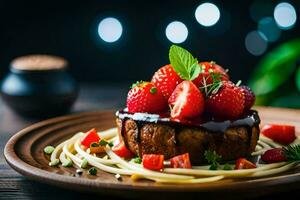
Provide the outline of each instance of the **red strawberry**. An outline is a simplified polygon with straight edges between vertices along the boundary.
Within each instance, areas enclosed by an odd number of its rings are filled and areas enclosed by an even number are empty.
[[[132,113],[139,112],[158,113],[167,109],[168,108],[167,103],[159,89],[155,87],[153,83],[147,82],[137,82],[128,93],[127,100],[127,105],[128,111]]]
[[[170,106],[172,107],[171,116],[171,117],[175,119],[192,118],[201,115],[204,109],[204,98],[201,92],[200,91],[193,82],[189,81],[184,81],[177,85],[177,86],[170,97],[168,101]]]
[[[239,117],[242,113],[244,109],[244,96],[241,90],[231,82],[227,82],[223,81],[222,84],[221,88],[217,91],[217,93],[211,95],[206,99],[205,106],[206,112],[210,114],[214,117],[224,119],[234,119]]]
[[[183,81],[179,76],[174,70],[172,66],[169,64],[162,67],[157,71],[155,73],[153,77],[151,82],[161,91],[166,100],[170,97],[172,93],[178,84]]]
[[[240,86],[240,88],[242,91],[244,95],[245,99],[244,107],[244,111],[246,111],[250,110],[253,105],[254,105],[255,101],[256,98],[254,92],[247,86],[244,85]]]
[[[265,136],[281,144],[286,145],[287,145],[293,142],[296,138],[295,130],[295,126],[285,125],[272,124],[268,124],[262,127],[264,128],[261,129],[261,133]]]
[[[267,163],[273,163],[285,161],[288,159],[285,156],[282,148],[272,148],[274,149],[267,150],[261,157],[262,160]]]
[[[229,77],[225,70],[220,66],[213,62],[201,62],[200,61],[199,66],[201,66],[203,70],[203,72],[199,74],[197,78],[192,81],[199,87],[203,87],[204,85],[203,79],[205,79],[206,85],[213,83],[213,79],[211,75],[211,73],[220,74],[219,78],[224,81],[228,81],[229,79]]]

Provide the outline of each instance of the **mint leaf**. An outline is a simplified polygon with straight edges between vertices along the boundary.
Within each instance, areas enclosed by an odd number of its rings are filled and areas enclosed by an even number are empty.
[[[198,76],[202,71],[201,67],[197,64],[199,63],[196,63],[192,65],[190,71],[190,76],[191,74],[190,80],[193,80],[198,77]]]
[[[172,66],[175,71],[182,79],[187,80],[192,80],[196,78],[198,76],[201,71],[200,66],[199,68],[198,62],[196,58],[194,58],[192,54],[186,50],[176,45],[172,45],[170,48],[169,55],[169,59]]]

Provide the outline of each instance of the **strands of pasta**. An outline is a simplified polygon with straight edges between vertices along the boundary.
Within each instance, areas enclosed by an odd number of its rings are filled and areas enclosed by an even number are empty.
[[[88,164],[101,170],[112,174],[131,175],[131,179],[134,181],[141,179],[148,179],[160,183],[184,184],[203,183],[212,182],[227,178],[235,178],[258,177],[268,176],[284,172],[298,166],[298,164],[296,163],[283,162],[270,164],[257,164],[257,168],[253,169],[231,170],[209,170],[209,166],[193,166],[192,169],[174,168],[166,168],[160,172],[144,169],[141,164],[134,163],[134,162],[125,160],[117,155],[108,147],[105,148],[106,155],[102,157],[99,157],[95,154],[91,154],[89,149],[84,148],[80,144],[81,139],[84,135],[84,133],[78,133],[69,139],[56,146],[51,155],[50,160],[50,165],[58,164],[60,161],[64,167],[68,167],[74,165],[79,168],[80,168],[86,159]],[[272,148],[281,147],[281,145],[263,136],[260,136],[256,149],[252,154],[254,156],[262,155],[267,150]],[[112,141],[113,142],[118,140],[117,128],[113,128],[98,133],[100,137],[108,141]],[[300,143],[300,138],[298,137],[293,144]]]

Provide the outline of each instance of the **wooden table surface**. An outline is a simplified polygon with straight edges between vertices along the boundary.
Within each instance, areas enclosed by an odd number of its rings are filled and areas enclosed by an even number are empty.
[[[40,120],[41,119],[27,119],[17,115],[7,107],[0,98],[0,199],[75,199],[80,198],[84,199],[89,198],[107,198],[112,199],[112,197],[99,196],[71,191],[43,184],[30,180],[11,169],[6,162],[3,155],[3,149],[8,139],[15,133],[25,127]],[[125,99],[128,88],[128,84],[124,84],[122,85],[82,85],[79,97],[73,108],[72,113],[79,112],[103,109],[115,109],[123,107],[125,103]],[[291,195],[298,200],[300,197],[299,191],[292,190],[282,193],[278,193],[267,196],[263,196],[258,199],[284,198]],[[242,197],[241,198],[246,199],[246,197]]]

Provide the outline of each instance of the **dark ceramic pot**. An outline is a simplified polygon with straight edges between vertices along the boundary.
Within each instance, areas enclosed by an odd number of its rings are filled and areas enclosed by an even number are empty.
[[[62,58],[54,56],[42,55],[32,55],[18,58],[13,61],[10,67],[10,73],[5,77],[0,86],[1,88],[1,95],[7,105],[20,114],[26,116],[46,118],[52,116],[63,114],[69,111],[76,99],[78,94],[78,86],[74,79],[66,72],[67,62]]]

